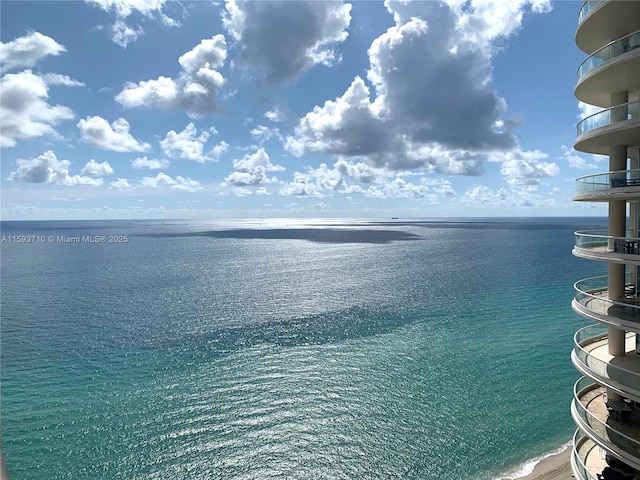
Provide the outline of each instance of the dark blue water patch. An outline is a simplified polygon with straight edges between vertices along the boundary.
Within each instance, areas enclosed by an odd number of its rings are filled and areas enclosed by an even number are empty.
[[[386,244],[396,241],[409,241],[422,239],[419,235],[399,230],[351,229],[323,228],[280,228],[278,229],[235,229],[213,230],[197,232],[165,233],[158,233],[146,234],[145,236],[162,238],[185,237],[206,237],[222,239],[252,239],[275,240],[304,240],[321,243],[357,243]]]

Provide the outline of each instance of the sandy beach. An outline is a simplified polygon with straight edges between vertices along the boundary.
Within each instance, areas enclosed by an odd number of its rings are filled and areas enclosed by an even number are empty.
[[[572,472],[570,463],[571,447],[569,447],[562,452],[544,459],[537,464],[532,472],[518,480],[569,480],[575,478]]]

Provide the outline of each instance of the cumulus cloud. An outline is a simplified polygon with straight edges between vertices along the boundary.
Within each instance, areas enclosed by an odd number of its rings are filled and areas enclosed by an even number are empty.
[[[545,162],[540,161],[548,156],[540,151],[532,151],[534,152],[518,153],[511,158],[502,162],[501,174],[505,175],[508,179],[508,183],[513,187],[517,186],[524,187],[531,187],[536,186],[540,183],[540,179],[557,176],[560,171],[559,166],[553,162]]]
[[[165,168],[169,165],[169,161],[165,159],[149,159],[145,156],[134,159],[131,162],[131,164],[134,169],[144,169],[157,170]]]
[[[68,160],[58,160],[54,152],[49,150],[36,158],[28,159],[18,159],[16,162],[18,166],[17,170],[10,173],[9,178],[11,180],[32,183],[54,184],[58,185],[73,186],[83,185],[90,186],[98,186],[103,184],[102,179],[97,179],[86,176],[69,174],[69,169],[71,162]]]
[[[58,43],[52,38],[37,32],[30,32],[29,34],[6,43],[0,42],[0,64],[5,71],[18,67],[32,67],[41,59],[49,55],[58,55],[66,51],[66,48]]]
[[[271,163],[269,156],[263,147],[253,153],[245,155],[244,157],[233,161],[233,171],[229,176],[225,178],[225,182],[232,186],[239,187],[260,186],[266,183],[276,182],[276,178],[269,178],[266,172],[283,171],[284,167],[277,165]]]
[[[55,86],[57,85],[73,87],[81,87],[86,85],[83,82],[73,79],[66,75],[52,73],[41,74],[40,76],[45,83],[50,86]]]
[[[286,195],[304,197],[324,197],[322,190],[310,177],[300,172],[295,172],[292,182],[288,182],[278,191],[282,195]]]
[[[385,170],[374,168],[363,162],[350,162],[344,159],[340,159],[334,164],[334,169],[340,174],[342,178],[348,178],[352,179],[356,182],[365,184],[383,182],[387,174]]]
[[[137,84],[130,82],[126,83],[124,88],[114,99],[127,108],[155,108],[184,110],[192,116],[198,116],[216,111],[216,94],[224,83],[224,78],[216,69],[222,67],[227,55],[226,43],[223,35],[218,34],[209,39],[204,39],[195,47],[177,59],[182,68],[179,76],[175,79],[163,76],[147,81],[141,81]]]
[[[505,38],[517,31],[527,6],[536,11],[544,11],[548,2],[514,1],[514,6],[500,7],[500,15],[493,20],[488,16],[487,3],[477,0],[469,2],[451,1],[449,5],[433,2],[409,2],[388,0],[385,4],[396,23],[372,42],[369,52],[370,68],[366,75],[373,92],[362,77],[356,77],[343,95],[314,108],[300,120],[292,135],[286,138],[285,148],[297,157],[313,153],[330,154],[361,159],[371,166],[398,171],[418,168],[445,174],[478,175],[483,173],[483,163],[497,152],[519,152],[518,140],[512,131],[521,122],[516,118],[503,118],[507,109],[506,101],[491,88],[492,56],[496,39]]]
[[[96,177],[110,175],[114,173],[113,169],[107,161],[99,163],[92,159],[82,168],[81,174],[87,176]]]
[[[219,160],[220,157],[229,150],[229,145],[226,141],[221,141],[211,149],[209,154],[215,161]]]
[[[33,74],[31,70],[26,70],[18,73],[4,75],[0,80],[0,123],[2,127],[0,131],[0,147],[12,147],[16,145],[17,139],[32,138],[47,135],[60,138],[53,126],[64,120],[74,119],[74,113],[70,108],[60,105],[51,105],[47,102],[49,90],[47,83],[42,77]]]
[[[183,131],[178,133],[172,130],[168,132],[165,139],[159,141],[164,153],[169,157],[182,159],[193,160],[202,163],[208,160],[212,160],[212,158],[208,157],[203,154],[205,144],[209,138],[209,133],[206,131],[202,131],[199,136],[197,130],[193,123],[189,123]]]
[[[264,117],[273,122],[282,122],[285,118],[285,113],[280,109],[276,107],[276,108],[273,109],[266,112],[265,111]]]
[[[569,166],[573,168],[584,169],[595,169],[598,167],[592,163],[588,163],[587,160],[582,157],[572,148],[562,145],[561,149],[563,153],[562,158],[567,162]]]
[[[410,183],[401,178],[398,177],[390,182],[381,186],[371,186],[366,192],[366,196],[372,198],[425,198],[432,197],[432,199],[438,198],[436,194],[430,193],[430,189],[427,185]]]
[[[250,131],[251,136],[260,144],[265,142],[274,137],[284,140],[280,133],[278,128],[272,128],[262,125],[258,125]]]
[[[115,21],[110,27],[112,39],[115,43],[123,48],[127,48],[128,44],[137,40],[144,33],[141,26],[133,27],[126,23],[127,18],[136,12],[149,19],[159,19],[165,26],[172,27],[180,26],[180,23],[176,20],[167,16],[162,10],[167,0],[137,0],[133,1],[125,0],[84,0],[88,3],[94,4],[105,11],[114,13],[116,17]]]
[[[239,43],[241,50],[240,56],[243,63],[260,72],[269,83],[275,84],[291,80],[298,76],[301,72],[318,64],[330,65],[339,60],[339,56],[332,47],[348,38],[347,30],[351,19],[351,5],[335,0],[318,2],[314,0],[290,2],[277,1],[271,2],[260,2],[240,0],[228,0],[225,5],[226,10],[223,16],[223,24],[228,33]]]
[[[112,40],[118,45],[125,49],[129,44],[134,42],[144,33],[141,27],[134,28],[130,26],[122,19],[117,19],[111,27]]]
[[[578,117],[580,119],[582,119],[599,112],[605,109],[604,108],[589,104],[579,101],[578,106],[580,113]]]
[[[160,188],[167,187],[171,189],[193,192],[202,189],[201,184],[197,181],[193,180],[189,177],[185,178],[181,176],[176,176],[175,179],[161,172],[154,177],[144,177],[139,184],[144,187],[155,188]]]
[[[84,142],[101,149],[119,152],[134,152],[145,151],[149,149],[150,145],[144,142],[139,142],[129,133],[130,127],[129,123],[123,118],[117,119],[110,125],[106,120],[99,116],[89,116],[85,119],[81,119],[77,125],[81,133],[81,140]]]
[[[112,189],[123,190],[129,190],[134,188],[128,181],[127,179],[123,178],[118,178],[117,180],[110,183],[108,188]]]
[[[321,197],[338,193],[350,194],[360,193],[370,198],[419,198],[434,201],[439,198],[444,197],[450,198],[457,196],[450,182],[446,180],[423,177],[418,183],[413,183],[391,173],[387,170],[374,168],[363,162],[351,162],[345,159],[340,159],[331,167],[323,163],[317,168],[307,168],[305,172],[295,172],[293,181],[285,183],[280,189],[280,193],[284,195]]]
[[[460,200],[463,204],[470,205],[487,205],[495,207],[502,206],[511,205],[511,201],[508,201],[509,197],[509,193],[504,189],[499,189],[495,192],[483,185],[475,185],[466,191]]]

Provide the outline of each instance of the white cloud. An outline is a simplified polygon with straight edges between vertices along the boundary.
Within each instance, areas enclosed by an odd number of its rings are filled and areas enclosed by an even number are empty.
[[[272,183],[278,181],[274,178],[269,178],[266,172],[277,171],[283,171],[284,167],[272,164],[268,155],[264,148],[261,148],[252,154],[246,154],[243,158],[234,160],[233,165],[234,170],[225,180],[226,184],[237,187],[261,186],[266,183]]]
[[[410,183],[403,179],[398,177],[383,186],[372,186],[367,189],[365,196],[372,198],[423,198],[432,197],[434,200],[438,196],[430,192],[430,188],[426,185]]]
[[[562,145],[561,149],[563,152],[562,158],[567,162],[569,166],[573,168],[584,169],[595,169],[598,167],[592,163],[588,163],[583,157],[579,156],[575,149]]]
[[[276,107],[276,108],[273,109],[266,112],[265,111],[264,117],[273,122],[282,122],[285,118],[285,113],[280,109]]]
[[[210,150],[210,154],[214,161],[218,161],[222,155],[228,151],[229,149],[229,145],[226,141],[221,141]]]
[[[302,173],[296,172],[294,175],[293,181],[286,183],[279,191],[280,195],[285,195],[305,197],[324,197],[322,190],[318,185],[314,183],[310,177]]]
[[[224,83],[224,78],[216,69],[222,67],[227,55],[225,38],[220,34],[208,39],[204,39],[195,47],[181,56],[179,60],[182,70],[177,79],[161,76],[154,80],[141,81],[137,84],[130,82],[126,83],[124,88],[114,99],[127,108],[155,108],[184,110],[193,117],[216,111],[216,95]]]
[[[557,176],[560,170],[557,164],[552,162],[543,162],[539,160],[547,155],[537,152],[526,152],[530,155],[517,155],[510,159],[502,163],[501,173],[507,177],[513,183],[532,185],[537,185],[540,179]]]
[[[32,138],[47,135],[60,139],[60,136],[53,127],[63,120],[69,120],[74,118],[74,113],[69,107],[58,105],[51,105],[47,103],[49,89],[47,84],[42,77],[34,74],[29,69],[18,73],[4,75],[0,80],[0,123],[2,127],[0,131],[0,147],[12,147],[16,145],[17,139]]]
[[[165,168],[169,165],[169,161],[165,159],[149,159],[145,156],[134,159],[131,162],[131,164],[134,169],[142,169],[146,168],[152,170],[157,170]]]
[[[459,31],[463,37],[488,51],[495,48],[495,40],[501,37],[507,37],[516,32],[520,28],[525,11],[528,7],[535,13],[546,13],[552,10],[551,0],[513,0],[506,2],[502,0],[473,0],[469,2],[461,2],[457,0],[446,1],[457,14],[459,23]]]
[[[578,106],[580,113],[578,118],[583,119],[589,116],[604,110],[604,108],[589,104],[579,101]]]
[[[38,32],[30,32],[29,34],[6,43],[0,42],[0,64],[4,71],[18,67],[32,67],[41,59],[49,55],[58,55],[66,51],[65,47],[61,45],[51,38]]]
[[[123,178],[118,178],[117,180],[110,183],[108,188],[112,189],[123,190],[129,190],[134,188],[128,181],[127,179]]]
[[[105,11],[114,13],[116,18],[113,24],[110,28],[113,42],[123,48],[127,48],[128,44],[134,42],[144,33],[141,27],[134,28],[127,24],[125,20],[135,12],[140,14],[149,19],[158,18],[163,25],[170,27],[179,27],[180,23],[176,20],[169,17],[163,12],[163,8],[167,0],[84,0],[88,3],[94,4]]]
[[[139,184],[144,187],[156,188],[169,187],[170,189],[187,191],[192,192],[199,190],[202,188],[200,183],[190,178],[185,178],[177,175],[175,179],[161,172],[154,177],[144,177]]]
[[[162,8],[166,2],[166,0],[87,0],[89,4],[90,2],[98,6],[105,11],[113,11],[118,17],[125,18],[129,16],[136,11],[148,17],[162,10]]]
[[[340,60],[339,56],[333,49],[334,45],[344,41],[348,35],[347,31],[351,18],[351,5],[334,0],[327,1],[261,2],[238,0],[227,0],[223,17],[223,24],[226,30],[241,45],[240,57],[243,63],[259,71],[269,83],[279,83],[295,79],[301,72],[319,64],[330,65]]]
[[[282,140],[284,140],[280,133],[278,128],[272,128],[262,125],[258,125],[250,131],[251,136],[257,141],[260,145],[272,138],[274,136]]]
[[[445,174],[480,175],[484,172],[483,163],[498,155],[526,156],[528,152],[521,152],[512,130],[522,122],[517,118],[503,118],[508,105],[491,87],[492,59],[496,39],[505,38],[517,31],[521,23],[523,13],[528,6],[537,11],[545,11],[549,2],[517,0],[508,6],[495,5],[499,12],[494,22],[488,15],[491,2],[471,1],[451,1],[452,7],[437,2],[410,2],[388,0],[385,4],[397,23],[373,41],[368,52],[370,63],[367,79],[374,90],[373,94],[364,79],[356,77],[342,96],[315,107],[300,120],[292,135],[286,138],[285,149],[299,157],[314,153],[339,155],[364,161],[371,166],[396,171],[418,169]]]
[[[135,42],[144,32],[141,27],[135,29],[130,26],[122,19],[116,19],[116,20],[111,27],[112,41],[121,47],[126,49],[129,43]]]
[[[378,183],[383,181],[388,174],[386,170],[374,168],[363,162],[352,163],[344,159],[339,159],[334,166],[335,170],[340,173],[343,178],[350,178],[359,183]]]
[[[66,75],[62,75],[53,73],[41,74],[40,76],[45,83],[50,86],[60,85],[64,86],[75,87],[81,87],[86,85],[83,82],[73,79]]]
[[[504,189],[500,189],[495,192],[486,186],[482,185],[475,185],[467,190],[461,198],[463,204],[476,206],[477,205],[488,205],[493,207],[506,206],[511,206],[512,203],[509,199],[509,193]]]
[[[75,175],[69,175],[69,169],[71,162],[68,160],[58,160],[54,152],[49,150],[36,158],[28,159],[18,159],[16,162],[18,166],[17,170],[10,173],[9,178],[11,180],[32,183],[54,184],[58,185],[71,186],[85,185],[86,186],[98,186],[103,184],[102,179],[95,179],[87,176]]]
[[[559,205],[553,194],[545,196],[536,193],[536,185],[528,186],[526,181],[520,182],[514,179],[511,191],[501,188],[494,191],[484,185],[476,185],[468,189],[460,199],[462,205],[470,207],[481,207],[485,206],[493,209],[503,207],[543,207],[547,208]]]
[[[208,157],[203,154],[204,146],[209,138],[209,133],[206,131],[202,131],[199,136],[196,128],[193,123],[189,123],[183,131],[178,133],[172,130],[167,133],[166,138],[160,141],[161,146],[165,155],[174,158],[193,160],[202,163],[208,160],[212,160],[212,158]]]
[[[81,140],[86,143],[101,149],[119,152],[134,152],[145,151],[149,149],[150,145],[144,142],[139,142],[129,133],[130,127],[129,123],[123,118],[116,119],[110,126],[106,120],[99,116],[89,116],[85,119],[81,119],[77,125],[81,133]]]
[[[93,177],[97,177],[101,176],[112,175],[114,171],[110,164],[106,161],[99,163],[92,159],[82,168],[81,174]]]

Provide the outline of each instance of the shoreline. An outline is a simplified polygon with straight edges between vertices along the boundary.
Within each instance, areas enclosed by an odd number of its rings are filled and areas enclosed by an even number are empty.
[[[574,478],[570,463],[570,459],[572,448],[569,446],[562,451],[544,458],[537,463],[531,473],[523,477],[521,477],[517,480],[566,480]]]
[[[565,444],[564,446],[542,457],[539,457],[528,462],[519,470],[506,476],[502,476],[497,480],[571,480],[575,478],[571,468],[570,460],[572,449],[571,444]]]

